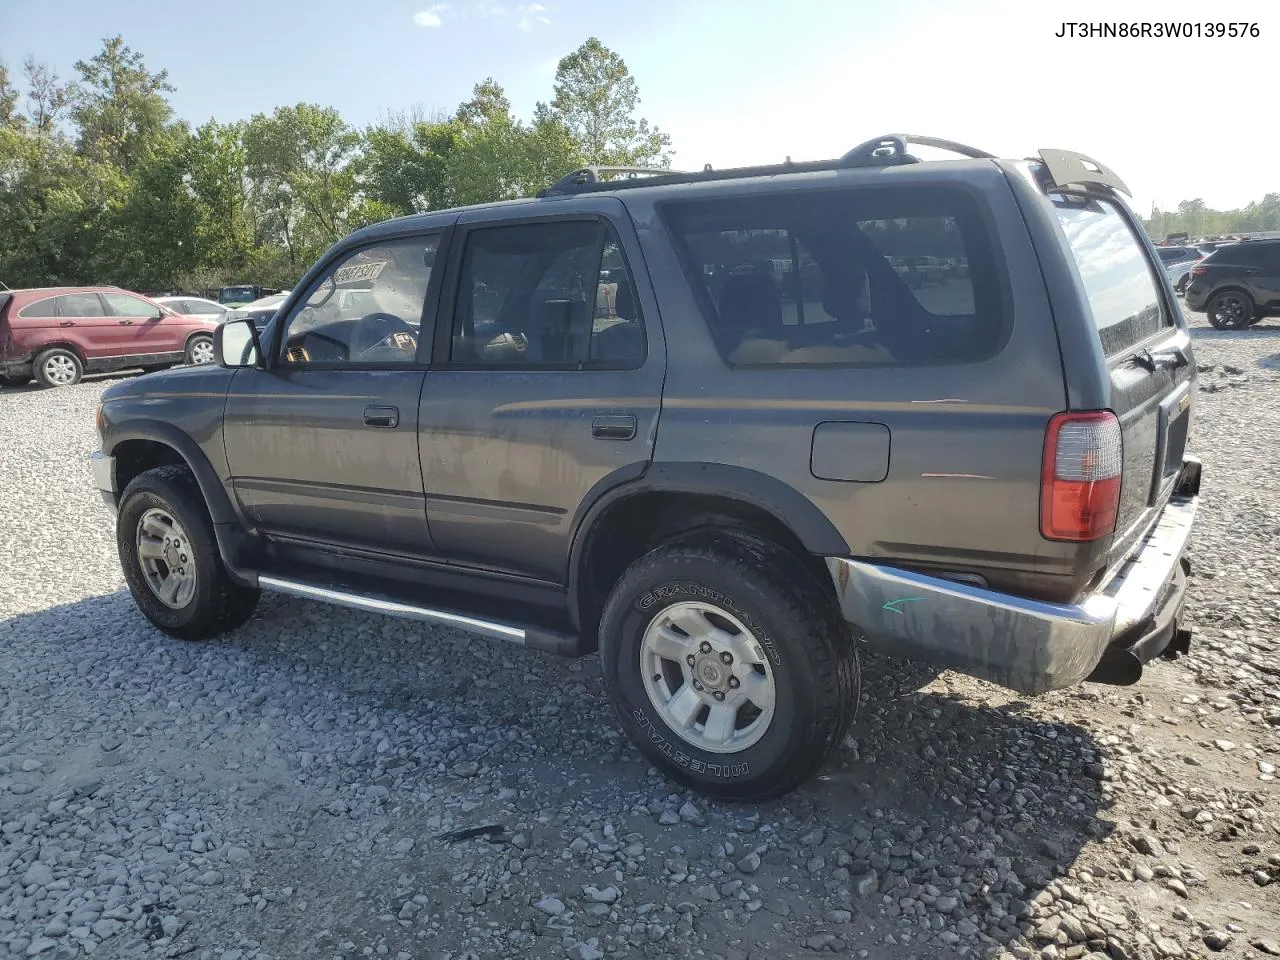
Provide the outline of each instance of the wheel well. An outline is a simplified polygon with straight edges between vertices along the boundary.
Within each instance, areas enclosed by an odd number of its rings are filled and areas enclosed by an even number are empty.
[[[40,355],[50,350],[57,349],[62,349],[72,353],[78,358],[82,365],[87,365],[87,358],[84,352],[74,344],[69,342],[57,341],[43,344],[35,348],[32,353],[32,360],[33,364]]]
[[[203,337],[213,339],[213,331],[197,330],[187,336],[183,346],[188,348],[193,340],[199,337]]]
[[[1242,295],[1252,303],[1253,297],[1246,288],[1236,285],[1228,285],[1214,290],[1206,299],[1206,306],[1219,296],[1228,293],[1234,293]]]
[[[825,589],[834,592],[824,561],[807,551],[797,535],[789,527],[766,509],[727,496],[661,491],[646,491],[627,496],[609,505],[586,533],[577,574],[577,609],[585,651],[595,650],[599,619],[611,588],[631,563],[659,544],[703,530],[741,530],[769,539],[797,557]]]
[[[162,466],[173,465],[190,467],[179,452],[172,447],[158,441],[142,439],[134,439],[121,442],[112,451],[116,461],[116,488],[121,493],[133,479],[144,471]]]

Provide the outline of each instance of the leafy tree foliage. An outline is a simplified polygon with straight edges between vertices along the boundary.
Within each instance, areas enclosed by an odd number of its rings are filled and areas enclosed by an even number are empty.
[[[517,117],[501,85],[488,77],[452,113],[428,114],[419,109],[387,117],[362,131],[351,126],[332,108],[306,103],[284,106],[241,123],[208,122],[194,129],[174,115],[168,96],[174,90],[165,71],[150,71],[143,56],[117,36],[106,39],[95,57],[75,63],[76,79],[66,84],[49,67],[28,58],[18,80],[0,62],[0,280],[13,287],[67,283],[112,283],[139,290],[207,291],[224,284],[253,282],[280,287],[291,285],[328,246],[358,226],[397,215],[530,195],[568,171],[586,163],[667,165],[671,140],[637,116],[638,86],[620,57],[593,37],[559,63],[551,103],[539,103],[530,121]]]

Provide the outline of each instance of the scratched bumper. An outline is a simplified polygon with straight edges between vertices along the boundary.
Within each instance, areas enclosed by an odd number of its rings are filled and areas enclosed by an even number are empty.
[[[1018,597],[892,567],[845,558],[826,559],[844,616],[873,647],[974,675],[1030,695],[1074,685],[1090,676],[1114,641],[1130,647],[1159,610],[1180,610],[1187,579],[1180,573],[1198,503],[1197,495],[1175,497],[1165,508],[1156,524],[1099,590],[1076,604],[1054,604]]]

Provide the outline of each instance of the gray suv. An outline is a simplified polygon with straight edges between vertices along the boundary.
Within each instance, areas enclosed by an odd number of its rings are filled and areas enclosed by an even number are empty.
[[[646,756],[675,780],[721,798],[759,799],[780,795],[811,777],[848,729],[859,697],[861,646],[936,663],[1033,695],[1089,679],[1132,684],[1154,656],[1188,648],[1181,617],[1201,469],[1186,452],[1196,369],[1187,330],[1157,255],[1121,196],[1125,185],[1101,163],[1061,150],[1009,161],[948,141],[890,135],[832,161],[689,173],[593,169],[575,171],[532,199],[426,213],[367,227],[336,245],[313,267],[266,326],[233,319],[217,331],[217,363],[114,384],[103,395],[93,473],[116,517],[120,560],[136,605],[160,629],[179,638],[205,639],[247,621],[262,589],[415,619],[566,656],[597,654],[621,724]],[[949,149],[960,159],[920,163],[909,143]]]

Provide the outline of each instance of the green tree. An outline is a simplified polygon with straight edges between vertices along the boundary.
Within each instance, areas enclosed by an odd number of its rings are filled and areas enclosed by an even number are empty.
[[[28,57],[24,62],[24,75],[27,85],[27,115],[36,135],[51,136],[56,132],[59,123],[71,100],[71,88],[62,82],[56,73],[47,65]]]
[[[7,67],[0,62],[0,128],[10,128],[16,126],[22,118],[16,109],[21,94],[12,84]]]
[[[323,249],[346,234],[356,205],[356,170],[354,164],[362,137],[344,122],[336,110],[304,103],[291,107],[277,108],[271,116],[255,115],[245,129],[246,172],[250,185],[250,195],[263,214],[258,227],[275,233],[284,246],[291,265],[304,268]]]
[[[146,69],[142,56],[124,44],[121,36],[105,39],[102,51],[89,61],[77,61],[74,66],[81,79],[70,91],[72,117],[77,129],[79,150],[84,156],[112,164],[127,176],[171,119],[173,112],[165,94],[175,89],[168,82],[167,71],[152,73]]]
[[[650,126],[647,120],[636,116],[640,100],[638,86],[622,58],[592,36],[576,50],[559,61],[554,84],[554,96],[549,107],[538,105],[541,118],[557,117],[565,125],[584,159],[591,164],[618,165],[669,166],[671,141],[668,135]]]

